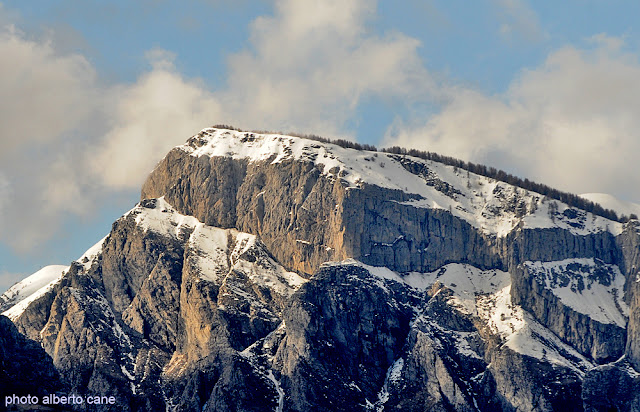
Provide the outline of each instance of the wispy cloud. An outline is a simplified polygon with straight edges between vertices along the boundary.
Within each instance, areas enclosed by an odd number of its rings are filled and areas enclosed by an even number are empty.
[[[90,158],[89,170],[110,189],[139,188],[142,181],[158,161],[174,146],[181,143],[200,128],[212,125],[217,119],[224,119],[219,102],[199,82],[186,80],[171,67],[167,61],[155,66],[152,71],[140,77],[135,84],[115,91],[114,124],[104,135],[96,147],[95,154]]]
[[[225,92],[225,101],[231,103],[232,110],[241,123],[262,128],[289,129],[294,128],[332,135],[345,133],[344,125],[351,117],[362,100],[368,97],[407,98],[429,92],[435,85],[416,52],[420,41],[397,32],[381,37],[368,31],[367,24],[375,14],[375,2],[367,0],[326,1],[322,2],[287,0],[281,0],[276,2],[275,16],[257,18],[251,26],[251,49],[232,55],[229,60],[229,88]]]
[[[525,0],[493,0],[497,8],[501,22],[500,29],[500,34],[510,41],[516,37],[531,42],[537,42],[545,40],[549,35],[541,26],[539,18],[537,14]]]
[[[375,14],[375,2],[366,0],[331,1],[325,2],[282,0],[276,2],[274,16],[259,17],[251,25],[251,47],[230,56],[228,66],[228,82],[225,88],[210,92],[199,80],[183,78],[173,65],[174,54],[157,48],[146,55],[152,64],[152,71],[140,77],[136,83],[118,90],[115,99],[114,125],[104,136],[92,161],[96,172],[111,187],[138,187],[145,176],[170,147],[180,143],[198,128],[218,122],[236,124],[243,127],[278,130],[304,130],[331,136],[348,134],[345,125],[356,111],[362,99],[373,96],[387,98],[409,99],[413,96],[429,94],[435,85],[417,55],[418,41],[398,33],[379,37],[368,32],[366,24]]]
[[[39,41],[27,40],[25,35],[10,24],[0,28],[0,52],[3,57],[0,63],[0,89],[2,93],[3,108],[0,112],[0,122],[3,126],[0,141],[0,160],[11,155],[15,149],[23,145],[31,145],[35,143],[47,143],[66,133],[70,133],[78,129],[89,115],[92,106],[87,104],[95,99],[95,70],[83,56],[75,54],[58,55],[47,37]]]
[[[75,187],[75,183],[67,184],[73,176],[83,173],[79,170],[60,174],[64,168],[72,169],[75,161],[71,156],[66,156],[84,136],[95,136],[91,129],[98,126],[94,121],[100,106],[96,71],[81,54],[60,54],[55,48],[50,37],[32,39],[9,23],[0,28],[0,52],[4,58],[0,61],[0,99],[3,109],[0,113],[0,121],[3,126],[0,131],[0,173],[6,182],[2,200],[3,208],[0,218],[0,240],[21,248],[28,248],[38,241],[50,237],[57,225],[56,215],[68,210],[80,211],[76,207],[84,196],[69,197],[65,203],[49,196],[61,194],[53,189],[57,186]]]
[[[0,173],[0,216],[4,215],[4,209],[9,201],[11,192],[10,183],[6,176]],[[0,219],[0,231],[2,228],[2,219]]]

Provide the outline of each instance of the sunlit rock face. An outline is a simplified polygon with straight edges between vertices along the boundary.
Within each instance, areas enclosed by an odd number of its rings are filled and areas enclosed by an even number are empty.
[[[114,223],[110,234],[68,267],[53,267],[15,286],[0,299],[1,309],[16,324],[11,336],[36,342],[32,348],[59,378],[59,389],[83,395],[113,396],[118,402],[102,410],[326,411],[496,411],[638,410],[640,291],[637,283],[640,255],[637,221],[623,225],[511,185],[435,162],[399,155],[357,150],[291,136],[254,134],[222,129],[206,129],[167,154],[144,183],[141,202]],[[0,338],[0,351],[10,369],[18,362],[5,349],[13,344]]]

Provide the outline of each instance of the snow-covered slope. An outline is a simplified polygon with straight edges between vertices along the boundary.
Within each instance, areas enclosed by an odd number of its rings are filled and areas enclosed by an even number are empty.
[[[436,271],[428,273],[420,273],[414,272],[402,275],[383,267],[373,267],[352,259],[339,262],[330,262],[325,265],[353,265],[365,268],[372,274],[382,279],[394,280],[408,285],[419,291],[425,291],[437,284],[445,286],[454,292],[448,299],[448,304],[456,308],[462,313],[479,318],[501,339],[502,344],[519,353],[572,369],[581,374],[586,370],[594,366],[591,362],[569,345],[562,341],[552,332],[540,323],[530,314],[511,302],[511,281],[509,273],[498,270],[482,270],[467,264],[449,264]],[[599,303],[606,307],[615,307],[616,296],[601,293]],[[574,301],[584,298],[577,292],[562,290],[564,298]],[[598,311],[599,307],[594,310],[587,305],[579,306],[575,310],[583,310],[590,316]]]
[[[13,320],[18,318],[30,304],[50,290],[60,281],[69,268],[69,266],[59,265],[51,265],[45,267],[14,285],[0,297],[0,307],[4,310],[2,314]],[[85,252],[76,262],[81,265],[86,269],[90,267],[96,257],[101,253],[103,243],[106,237],[99,241]]]
[[[629,310],[623,298],[625,278],[616,265],[606,264],[596,259],[591,258],[571,259],[554,262],[527,262],[523,263],[528,275],[533,276],[542,284],[561,300],[563,304],[570,307],[576,311],[587,315],[592,319],[604,324],[613,323],[624,329],[626,324]]]
[[[184,215],[178,212],[163,198],[145,200],[126,214],[135,216],[135,222],[141,229],[152,231],[163,236],[178,238],[189,232],[188,244],[190,262],[197,266],[202,280],[219,283],[232,270],[242,272],[251,280],[257,284],[263,284],[283,295],[289,295],[307,280],[295,273],[289,272],[267,255],[262,253],[259,260],[255,255],[249,261],[240,257],[256,248],[257,242],[256,236],[231,229],[222,229],[206,225],[193,217]],[[253,250],[254,254],[261,252]]]
[[[69,266],[59,265],[51,265],[43,268],[9,288],[0,298],[0,307],[5,308],[2,314],[13,320],[19,316],[29,304],[48,291],[59,281],[69,268]]]
[[[367,184],[403,191],[416,197],[406,203],[419,208],[438,208],[447,210],[488,234],[503,236],[520,225],[526,228],[546,228],[557,227],[566,229],[578,235],[607,231],[618,234],[623,230],[621,224],[568,206],[561,202],[547,199],[542,195],[495,180],[436,162],[405,156],[345,148],[332,144],[296,137],[277,134],[258,134],[211,128],[200,132],[177,148],[193,156],[230,157],[237,159],[246,159],[251,162],[268,161],[273,164],[288,160],[311,161],[322,170],[324,175],[334,179],[339,179],[350,189],[355,189]]]

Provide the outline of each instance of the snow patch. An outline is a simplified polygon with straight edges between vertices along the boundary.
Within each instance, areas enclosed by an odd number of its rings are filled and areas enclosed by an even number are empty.
[[[394,362],[390,369],[388,374],[390,383],[391,382],[396,382],[400,380],[402,370],[404,366],[404,358],[400,358]]]
[[[278,396],[278,403],[276,407],[276,412],[283,412],[285,393],[279,381],[275,376],[271,365],[273,365],[273,356],[269,354],[278,340],[277,337],[282,337],[286,331],[286,326],[283,320],[277,328],[273,330],[265,337],[257,341],[239,353],[254,369],[257,373],[271,382]]]
[[[615,324],[624,329],[626,326],[629,309],[623,299],[625,279],[617,265],[606,264],[597,259],[589,258],[575,258],[552,262],[528,261],[523,263],[526,273],[534,277],[556,296],[564,304],[577,312],[585,314],[595,321],[606,324]]]
[[[402,275],[385,267],[378,267],[367,265],[353,259],[348,259],[341,262],[328,262],[323,265],[354,265],[364,268],[376,277],[395,281],[406,284],[418,290],[424,291],[431,287],[437,282],[451,289],[454,293],[449,302],[463,312],[472,315],[477,315],[476,304],[478,296],[494,292],[510,284],[510,277],[509,273],[495,269],[489,270],[482,270],[468,264],[455,263],[446,265],[435,271],[426,273],[410,272]]]
[[[278,394],[278,405],[276,408],[276,412],[282,412],[283,410],[284,398],[285,394],[284,391],[281,386],[280,383],[275,377],[272,370],[269,370],[266,376],[273,384]]]
[[[378,398],[375,404],[371,404],[367,399],[367,406],[366,406],[368,410],[374,410],[374,408],[376,412],[381,412],[384,410],[384,406],[389,399],[390,395],[389,390],[389,383],[393,383],[399,381],[401,377],[402,370],[404,366],[404,358],[399,358],[391,364],[392,365],[388,368],[383,386],[377,396]]]
[[[32,303],[49,291],[60,282],[63,277],[68,271],[71,266],[57,265],[51,265],[45,267],[19,282],[14,285],[3,294],[0,298],[0,307],[8,307],[2,314],[8,317],[13,321],[17,319],[26,309]],[[104,237],[90,248],[76,261],[84,270],[88,270],[91,266],[96,258],[102,253],[102,248],[106,237]]]
[[[478,301],[478,311],[479,317],[485,320],[493,332],[501,337],[504,345],[519,353],[539,359],[557,365],[569,368],[582,375],[586,370],[595,366],[570,346],[561,341],[556,335],[538,322],[518,305],[511,304],[510,284],[497,292],[480,297]]]
[[[76,260],[85,270],[89,270],[96,257],[98,257],[102,252],[103,245],[105,241],[108,236],[105,236],[95,244],[86,251],[81,257]]]
[[[387,268],[369,266],[353,259],[348,259],[342,262],[329,262],[324,265],[350,265],[362,267],[378,278],[401,282],[418,290],[425,291],[437,284],[451,289],[454,293],[447,302],[459,311],[484,320],[493,334],[499,336],[505,346],[519,353],[546,361],[552,364],[569,368],[582,375],[594,365],[570,346],[563,342],[559,338],[520,307],[511,303],[511,278],[509,273],[498,270],[482,270],[468,264],[449,264],[433,272],[425,273],[412,272],[402,275]],[[461,354],[472,357],[479,357],[469,345],[463,334],[457,331],[456,341]],[[383,387],[376,405],[383,405],[388,394]]]
[[[146,199],[141,202],[124,216],[134,215],[136,224],[144,230],[149,230],[162,235],[174,237],[179,237],[182,232],[186,229],[194,228],[199,222],[196,218],[178,213],[163,197],[156,199]]]
[[[124,365],[120,365],[121,370],[124,376],[125,375],[130,381],[134,381],[135,379],[135,377],[130,373],[128,371]]]
[[[289,295],[307,281],[296,273],[288,272],[266,254],[257,243],[256,236],[233,229],[222,229],[206,225],[191,216],[183,215],[176,210],[162,197],[157,199],[146,199],[126,214],[135,216],[135,223],[145,231],[152,231],[163,236],[175,238],[181,238],[190,232],[187,247],[192,251],[189,255],[190,263],[195,265],[202,280],[219,283],[230,271],[235,270],[241,271],[247,275],[252,282],[268,286],[273,290],[282,295]],[[243,258],[248,253],[252,253],[252,258]]]
[[[43,268],[9,288],[0,298],[0,306],[10,306],[2,314],[8,317],[13,321],[19,317],[30,304],[52,289],[62,278],[69,268],[69,266],[57,265],[51,265]]]

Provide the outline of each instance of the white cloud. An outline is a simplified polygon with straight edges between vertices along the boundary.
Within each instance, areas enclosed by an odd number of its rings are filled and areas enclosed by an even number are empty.
[[[220,105],[204,87],[196,82],[185,80],[164,61],[156,65],[154,70],[140,77],[136,83],[113,91],[115,104],[113,125],[94,150],[90,150],[87,157],[92,166],[91,170],[111,189],[138,188],[157,162],[174,146],[183,142],[201,128],[212,125],[221,115]]]
[[[323,2],[291,0],[276,1],[275,16],[261,17],[252,24],[251,49],[232,56],[229,61],[229,86],[224,98],[232,114],[232,118],[249,127],[289,130],[293,128],[326,135],[338,135],[348,133],[344,126],[362,100],[368,97],[409,99],[424,95],[432,91],[434,84],[417,54],[418,41],[399,33],[390,33],[382,37],[372,34],[366,26],[375,13],[375,2],[366,0],[335,0]]]
[[[349,133],[344,127],[364,97],[403,98],[422,96],[434,87],[416,52],[418,41],[396,33],[381,38],[367,33],[366,22],[375,13],[375,2],[360,0],[322,2],[283,0],[276,2],[275,16],[257,18],[251,26],[251,48],[231,56],[229,62],[228,83],[223,91],[209,92],[203,84],[183,78],[173,67],[174,54],[157,48],[146,54],[154,69],[139,78],[135,84],[116,90],[113,127],[106,133],[92,160],[94,170],[110,188],[137,188],[155,164],[171,147],[181,143],[200,128],[216,123],[234,124],[242,127],[276,130],[296,130],[334,136]]]
[[[24,133],[12,156],[7,156],[0,166],[0,170],[11,184],[12,196],[0,199],[0,241],[10,244],[19,251],[26,252],[53,236],[59,228],[63,216],[73,215],[85,217],[91,215],[105,198],[119,191],[139,188],[142,182],[158,161],[174,146],[183,142],[200,128],[213,124],[220,116],[219,105],[198,81],[184,79],[171,67],[169,54],[154,50],[153,70],[141,76],[134,84],[101,88],[95,83],[87,85],[86,99],[82,102],[86,107],[86,113],[76,119],[69,113],[69,127],[46,130],[46,125],[42,125],[45,137]],[[65,101],[64,90],[58,92],[61,101]],[[100,94],[100,100],[94,100],[91,95]],[[45,61],[54,57],[40,56]],[[48,89],[45,83],[37,86]],[[58,79],[52,77],[51,82],[55,83]]]
[[[69,156],[61,162],[82,135],[91,137],[90,127],[98,111],[97,99],[99,95],[95,70],[83,56],[76,54],[59,54],[49,37],[35,39],[29,38],[10,24],[0,27],[0,84],[2,109],[0,113],[0,173],[3,177],[1,187],[0,240],[23,249],[32,246],[34,241],[48,238],[58,226],[58,214],[68,210],[80,210],[69,206],[83,197],[70,198],[65,202],[51,195],[56,193],[54,188],[61,185],[74,186],[73,177],[81,171],[69,175],[60,173],[66,160],[68,168],[75,160]]]
[[[176,56],[176,54],[170,51],[159,48],[155,48],[150,50],[145,53],[145,57],[149,63],[150,63],[154,70],[167,71],[175,71],[174,63]]]
[[[537,13],[529,6],[525,0],[494,0],[495,5],[497,6],[501,16],[502,21],[499,32],[506,38],[512,40],[514,35],[530,42],[537,42],[548,38],[548,34],[542,28]]]
[[[95,71],[84,57],[76,54],[57,55],[48,38],[37,41],[29,40],[11,24],[0,28],[0,89],[2,93],[2,110],[0,110],[0,160],[12,154],[14,150],[20,146],[51,142],[64,134],[78,129],[88,117],[92,109],[89,103],[95,99]]]
[[[637,155],[640,151],[640,118],[636,115],[640,104],[640,66],[637,55],[621,51],[619,39],[600,36],[594,39],[596,46],[591,49],[563,48],[552,53],[540,67],[524,71],[513,81],[505,94],[498,96],[487,96],[470,89],[450,89],[450,102],[437,114],[421,125],[407,125],[397,122],[387,135],[387,143],[420,148],[517,171],[521,175],[574,192],[610,192],[621,198],[637,197],[640,178],[637,172]]]
[[[174,69],[172,63],[173,55],[160,49],[152,50],[146,55],[153,68],[132,85],[101,86],[94,67],[81,55],[59,52],[52,40],[52,32],[41,38],[30,38],[10,24],[0,28],[0,84],[2,108],[0,122],[4,125],[0,131],[0,241],[22,252],[27,252],[56,234],[65,215],[88,216],[110,192],[139,187],[145,176],[171,147],[182,142],[201,127],[211,124],[219,116],[218,106],[203,86],[194,80],[184,80]]]
[[[395,32],[382,38],[369,34],[365,23],[375,14],[375,2],[366,0],[333,1],[325,2],[282,0],[276,3],[274,16],[257,18],[251,25],[251,48],[231,56],[229,60],[228,83],[225,89],[212,93],[200,82],[183,78],[173,67],[174,54],[159,48],[146,53],[153,67],[152,71],[140,77],[135,84],[116,90],[113,127],[107,132],[92,159],[94,171],[112,188],[136,188],[153,167],[171,147],[181,143],[202,127],[221,122],[252,128],[279,130],[295,130],[331,135],[343,135],[349,132],[343,128],[365,96],[408,98],[424,95],[434,86],[416,53],[419,42]]]

